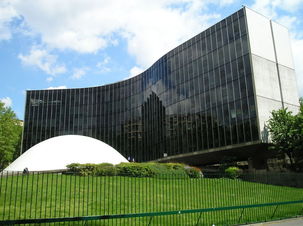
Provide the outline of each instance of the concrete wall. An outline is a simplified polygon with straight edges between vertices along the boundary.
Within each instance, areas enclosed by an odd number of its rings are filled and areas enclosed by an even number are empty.
[[[274,62],[275,60],[274,47],[272,39],[271,30],[270,20],[265,17],[264,16],[253,11],[247,8],[245,8],[248,29],[249,35],[249,39],[251,51],[252,54],[262,57]]]
[[[254,84],[258,118],[259,118],[260,137],[265,138],[264,134],[267,133],[265,126],[270,116],[270,111],[279,109],[283,107],[287,107],[296,114],[299,108],[299,100],[296,80],[293,59],[290,44],[288,29],[272,21],[260,14],[250,9],[245,8],[249,36]],[[263,138],[264,143],[268,141]]]
[[[298,95],[296,78],[293,59],[290,42],[289,35],[287,28],[278,24],[271,20],[271,22],[273,37],[275,45],[276,57],[276,61],[278,64],[279,75],[281,83],[281,90],[285,107],[287,107],[295,113],[299,112],[298,111],[298,101],[299,97]]]

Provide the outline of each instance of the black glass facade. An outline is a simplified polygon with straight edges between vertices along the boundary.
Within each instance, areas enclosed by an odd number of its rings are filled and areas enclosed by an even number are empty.
[[[84,135],[98,139],[112,146],[126,157],[130,157],[138,161],[146,161],[179,154],[205,150],[213,148],[259,140],[252,80],[246,21],[243,8],[237,12],[223,20],[172,50],[161,58],[147,70],[136,77],[116,83],[99,87],[55,90],[41,90],[27,91],[23,144],[23,151],[42,141],[55,136],[70,134]]]

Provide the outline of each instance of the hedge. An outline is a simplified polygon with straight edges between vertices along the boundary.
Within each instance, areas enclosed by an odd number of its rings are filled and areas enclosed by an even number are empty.
[[[76,175],[85,176],[89,175],[96,176],[117,176],[140,177],[146,177],[169,178],[199,178],[203,177],[202,171],[198,168],[179,163],[160,163],[150,162],[148,163],[122,163],[114,165],[108,163],[96,164],[84,164],[74,163],[67,165],[68,172]]]
[[[230,166],[232,167],[227,167],[229,168],[225,169],[225,172],[226,176],[232,179],[235,179],[239,177],[243,172],[240,168],[234,166]]]

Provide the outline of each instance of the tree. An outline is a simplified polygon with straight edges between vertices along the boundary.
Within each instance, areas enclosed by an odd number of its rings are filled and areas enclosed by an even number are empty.
[[[295,118],[292,114],[292,112],[291,112],[286,109],[282,109],[275,111],[275,110],[271,112],[272,115],[268,123],[268,128],[271,135],[271,139],[275,149],[280,153],[284,153],[289,157],[291,165],[293,165],[293,160],[292,153],[294,149],[294,138],[295,130],[294,126]]]
[[[300,106],[300,110],[299,114],[303,114],[303,97],[300,97],[299,100]]]
[[[303,169],[303,99],[301,96],[300,101],[300,108],[299,113],[295,116],[295,120],[296,136],[297,137],[295,146],[296,146],[295,152],[295,156],[297,163],[297,164],[302,171]]]
[[[15,153],[19,152],[20,144],[21,140],[22,126],[21,127],[20,122],[17,118],[16,115],[12,110],[10,107],[5,107],[3,103],[0,100],[0,171],[6,167],[10,162],[14,160],[14,157],[19,156]]]
[[[287,108],[274,111],[271,112],[271,117],[268,122],[268,127],[273,145],[274,149],[278,151],[278,153],[282,154],[286,154],[290,160],[291,168],[293,169],[297,161],[298,157],[302,154],[303,142],[303,101],[300,101],[301,104],[299,113],[297,115],[293,115]]]

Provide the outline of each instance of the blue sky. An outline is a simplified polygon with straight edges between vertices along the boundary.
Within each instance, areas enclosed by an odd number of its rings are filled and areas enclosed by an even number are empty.
[[[282,24],[289,28],[292,42],[293,54],[297,75],[299,94],[303,97],[303,0],[258,0],[250,1],[228,0],[134,0],[129,1],[121,0],[0,0],[0,100],[13,109],[17,114],[18,118],[23,119],[25,99],[25,90],[55,88],[70,88],[96,86],[115,82],[136,75],[150,66],[160,57],[173,48],[245,5]]]

